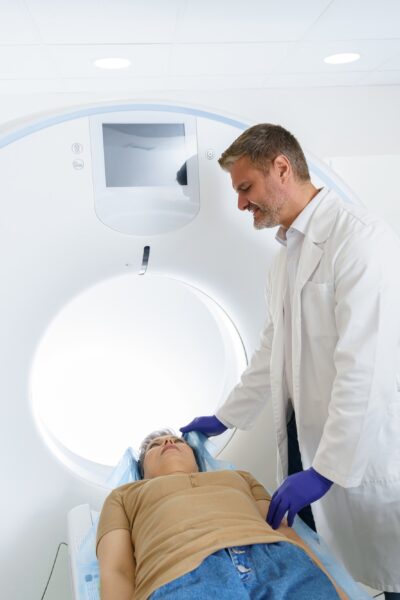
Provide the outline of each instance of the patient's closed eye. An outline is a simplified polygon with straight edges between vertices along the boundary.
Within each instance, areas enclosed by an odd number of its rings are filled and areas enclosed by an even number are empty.
[[[159,446],[163,443],[161,440],[155,440],[149,444],[148,449],[148,450],[154,447]]]
[[[165,440],[157,439],[155,439],[149,444],[148,449],[149,450],[154,447],[157,446],[164,444]],[[174,443],[186,443],[183,439],[179,438],[175,438],[173,439]]]

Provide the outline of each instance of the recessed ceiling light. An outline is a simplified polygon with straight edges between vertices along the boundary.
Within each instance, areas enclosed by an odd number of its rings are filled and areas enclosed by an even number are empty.
[[[94,61],[94,65],[98,68],[105,69],[123,69],[127,68],[131,65],[131,61],[129,59],[116,57],[110,57],[98,59]]]
[[[324,62],[330,64],[343,64],[352,62],[356,61],[360,59],[360,54],[356,53],[338,53],[340,54],[336,54],[328,56],[324,58]]]

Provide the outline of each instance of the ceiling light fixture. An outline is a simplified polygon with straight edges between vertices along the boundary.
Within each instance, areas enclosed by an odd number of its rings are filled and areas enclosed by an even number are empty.
[[[356,61],[360,59],[360,54],[356,53],[338,53],[340,54],[336,54],[328,56],[324,58],[324,62],[328,64],[343,64],[350,63]]]
[[[120,69],[126,69],[131,65],[131,61],[129,59],[116,57],[108,57],[106,58],[101,58],[94,61],[94,65],[98,68],[103,69],[113,70]]]

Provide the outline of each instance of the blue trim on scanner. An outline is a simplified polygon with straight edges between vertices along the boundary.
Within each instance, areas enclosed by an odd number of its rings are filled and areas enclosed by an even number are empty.
[[[115,112],[142,111],[159,111],[183,114],[202,117],[229,125],[237,128],[243,130],[251,125],[238,120],[213,113],[203,110],[180,106],[159,104],[126,104],[120,105],[102,105],[90,107],[59,114],[49,117],[41,118],[30,124],[17,128],[9,133],[0,135],[0,149],[22,138],[41,130],[63,122],[97,114],[105,114]],[[329,189],[338,192],[343,199],[352,203],[361,204],[348,187],[336,175],[326,172],[330,170],[317,159],[306,154],[311,171],[323,181]]]
[[[42,118],[31,124],[18,129],[8,134],[0,135],[0,148],[10,144],[26,136],[51,126],[67,121],[98,114],[103,114],[115,112],[142,111],[159,111],[193,115],[207,118],[211,120],[219,121],[228,125],[242,129],[248,128],[248,124],[226,117],[202,110],[185,107],[157,104],[130,104],[128,105],[106,105],[81,109],[61,114],[57,114],[51,117]]]

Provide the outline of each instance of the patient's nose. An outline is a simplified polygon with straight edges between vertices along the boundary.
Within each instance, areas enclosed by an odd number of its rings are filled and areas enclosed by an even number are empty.
[[[166,440],[165,438],[164,445],[165,445],[169,443],[170,444],[175,444],[175,440],[173,439],[167,438]]]

